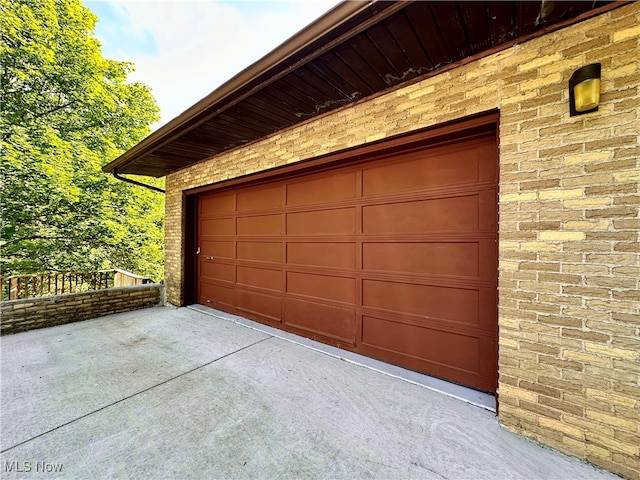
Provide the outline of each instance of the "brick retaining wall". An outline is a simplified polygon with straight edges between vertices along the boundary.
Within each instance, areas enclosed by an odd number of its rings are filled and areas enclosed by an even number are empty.
[[[63,295],[0,302],[0,327],[2,335],[86,320],[112,314],[150,307],[161,304],[163,300],[163,292],[164,286],[160,284],[147,284],[143,285],[114,288]]]

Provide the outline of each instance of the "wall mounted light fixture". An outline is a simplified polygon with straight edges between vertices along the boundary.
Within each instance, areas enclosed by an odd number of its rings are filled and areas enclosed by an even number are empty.
[[[592,112],[597,110],[600,102],[601,63],[594,63],[580,68],[573,73],[569,81],[570,109],[570,116],[574,116]]]

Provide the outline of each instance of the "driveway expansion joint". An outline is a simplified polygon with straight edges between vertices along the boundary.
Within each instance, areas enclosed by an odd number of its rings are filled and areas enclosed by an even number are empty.
[[[250,344],[244,346],[233,351],[174,376],[151,386],[129,395],[82,415],[55,427],[4,449],[0,450],[0,454],[3,454],[32,441],[95,414],[144,393],[194,372],[217,362],[268,340],[275,338],[273,335],[264,334],[268,336]]]

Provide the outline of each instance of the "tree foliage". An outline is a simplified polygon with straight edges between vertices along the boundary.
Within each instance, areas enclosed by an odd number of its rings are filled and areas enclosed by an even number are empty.
[[[0,244],[4,274],[21,274],[52,271],[122,268],[161,280],[163,258],[162,241],[164,198],[161,194],[115,180],[101,171],[101,166],[135,144],[150,132],[149,125],[158,119],[159,110],[148,86],[138,83],[126,83],[127,76],[133,69],[133,64],[102,58],[100,44],[93,34],[97,19],[79,0],[0,0],[0,79],[1,109],[0,122],[2,227]],[[146,179],[148,183],[160,184],[160,180]]]

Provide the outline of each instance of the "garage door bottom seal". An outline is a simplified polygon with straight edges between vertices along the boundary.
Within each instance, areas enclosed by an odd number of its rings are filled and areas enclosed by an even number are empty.
[[[221,319],[231,321],[235,323],[312,349],[317,351],[379,372],[429,389],[463,401],[495,413],[496,409],[495,396],[443,380],[393,365],[368,357],[325,344],[290,333],[238,316],[198,304],[186,307],[194,310]]]

